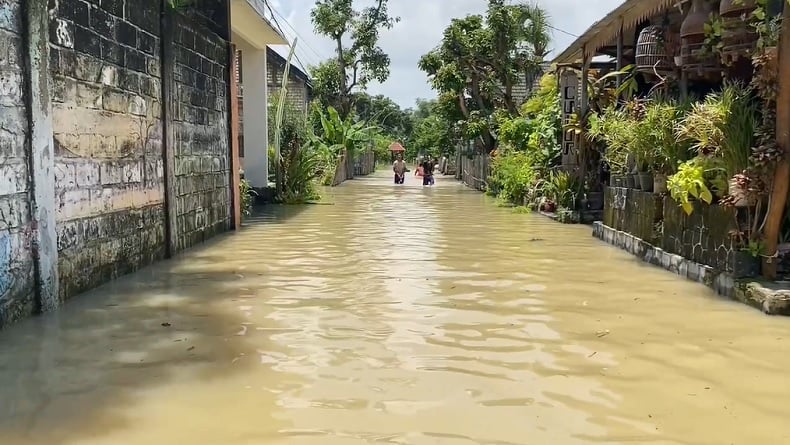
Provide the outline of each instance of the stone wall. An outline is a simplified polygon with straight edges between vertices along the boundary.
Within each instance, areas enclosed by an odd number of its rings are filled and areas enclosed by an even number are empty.
[[[664,202],[664,209],[663,230],[660,247],[666,251],[702,264],[708,265],[718,270],[732,270],[731,266],[735,260],[734,256],[738,249],[734,240],[729,233],[736,228],[735,221],[735,209],[712,206],[695,203],[693,214],[687,215],[672,199],[666,198]]]
[[[605,190],[605,200],[603,224],[609,228],[629,234],[666,252],[712,268],[717,271],[732,271],[737,247],[729,233],[736,228],[734,210],[715,205],[710,206],[695,203],[692,215],[687,215],[677,203],[669,197],[665,197],[637,190],[615,187],[610,187]]]
[[[0,327],[25,316],[57,307],[63,300],[195,244],[230,227],[232,217],[230,179],[229,117],[228,0],[205,0],[200,7],[176,11],[166,7],[165,0],[0,0],[0,205]]]
[[[616,187],[610,187],[605,189],[604,198],[604,224],[616,230],[626,232],[648,242],[655,243],[660,242],[660,236],[656,229],[656,223],[661,222],[664,206],[664,199],[652,193],[646,193],[638,190]]]
[[[173,52],[175,56],[173,98],[175,102],[172,129],[174,133],[177,236],[177,249],[181,250],[199,243],[229,228],[231,215],[229,182],[230,176],[228,117],[228,106],[229,56],[227,43],[217,35],[209,32],[204,25],[178,17],[175,21]]]
[[[34,264],[31,247],[32,229],[30,206],[31,197],[30,190],[27,147],[29,142],[29,133],[26,125],[28,109],[25,102],[24,77],[22,0],[0,0],[0,327],[12,320],[30,313],[36,309],[34,283],[30,278],[34,272]]]

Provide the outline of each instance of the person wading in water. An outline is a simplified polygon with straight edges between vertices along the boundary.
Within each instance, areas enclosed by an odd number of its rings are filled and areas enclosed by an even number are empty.
[[[399,154],[396,160],[393,165],[394,179],[394,184],[403,184],[405,179],[406,165],[402,158],[402,155]]]
[[[430,158],[426,157],[422,165],[423,173],[423,186],[429,185],[427,186],[433,185],[434,181],[433,176],[434,165]]]

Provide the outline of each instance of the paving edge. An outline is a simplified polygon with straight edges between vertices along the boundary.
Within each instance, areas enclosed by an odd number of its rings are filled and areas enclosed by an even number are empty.
[[[701,283],[712,289],[718,294],[738,301],[760,310],[768,315],[790,315],[790,288],[787,283],[768,283],[753,279],[735,280],[730,274],[665,251],[626,232],[616,230],[596,220],[593,225],[593,236],[605,242],[620,248],[634,255],[643,261],[662,268],[692,281]]]

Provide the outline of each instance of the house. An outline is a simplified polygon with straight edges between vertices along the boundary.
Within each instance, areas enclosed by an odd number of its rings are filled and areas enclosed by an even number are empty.
[[[237,146],[234,150],[233,169],[237,172],[243,167],[245,176],[254,187],[268,187],[268,113],[269,81],[267,60],[270,53],[269,45],[288,45],[287,39],[274,28],[264,13],[266,6],[264,0],[232,0],[231,14],[232,36],[236,57],[233,57],[236,75],[232,78],[236,92],[231,94],[234,117],[232,140]],[[248,115],[248,125],[242,125],[242,114]],[[254,117],[254,125],[249,124]]]
[[[307,74],[292,63],[289,69],[289,78],[287,86],[287,92],[286,101],[295,108],[307,112],[309,109],[309,105],[313,98],[313,88],[312,81]],[[282,78],[287,60],[272,48],[268,48],[267,53],[267,69],[269,92],[271,98],[277,98],[282,85]]]

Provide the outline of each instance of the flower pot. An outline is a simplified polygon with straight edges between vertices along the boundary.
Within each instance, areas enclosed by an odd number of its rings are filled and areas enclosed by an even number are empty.
[[[638,174],[630,174],[626,177],[628,184],[628,188],[637,189],[638,191],[641,187],[641,185],[638,178]]]
[[[752,255],[747,251],[741,250],[737,250],[734,252],[732,264],[730,265],[732,274],[735,279],[758,277],[761,272],[761,259]]]
[[[641,190],[648,192],[653,192],[653,173],[640,173],[637,175],[639,181]]]
[[[753,196],[746,190],[739,186],[736,180],[734,179],[730,179],[729,186],[729,194],[732,198],[734,207],[749,207],[755,204],[755,200]]]
[[[656,194],[660,194],[667,193],[668,189],[667,188],[667,176],[664,174],[654,174],[653,179],[653,192]]]

